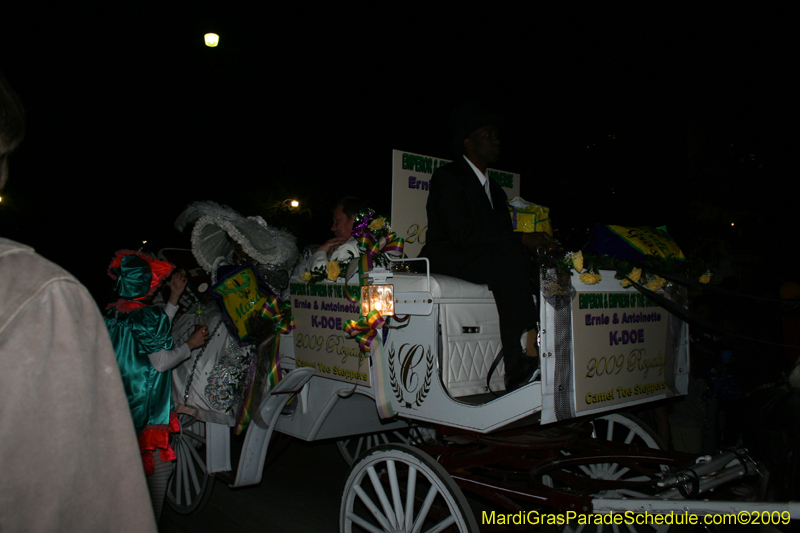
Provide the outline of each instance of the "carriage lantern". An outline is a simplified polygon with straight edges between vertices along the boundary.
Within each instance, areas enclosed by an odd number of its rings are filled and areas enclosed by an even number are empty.
[[[394,316],[394,302],[393,285],[388,284],[386,285],[366,285],[361,287],[361,310],[362,316],[366,316],[370,312],[374,310],[379,310],[382,316]]]
[[[361,312],[362,316],[366,316],[370,311],[379,310],[382,316],[394,316],[394,286],[385,281],[392,276],[392,272],[382,268],[377,268],[372,270],[367,274],[369,284],[361,286]]]

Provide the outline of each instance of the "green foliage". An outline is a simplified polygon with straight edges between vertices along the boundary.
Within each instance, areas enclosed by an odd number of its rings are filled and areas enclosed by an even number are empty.
[[[642,280],[648,280],[662,273],[671,274],[684,277],[697,281],[704,275],[709,273],[709,265],[702,261],[681,260],[681,261],[653,256],[646,256],[644,261],[628,261],[606,255],[600,255],[583,253],[583,268],[580,272],[589,272],[597,274],[601,270],[610,270],[615,272],[614,279],[623,280],[635,268],[640,268],[642,272]],[[573,259],[575,253],[563,250],[555,251],[541,263],[547,268],[556,268],[559,275],[568,275],[574,270]]]

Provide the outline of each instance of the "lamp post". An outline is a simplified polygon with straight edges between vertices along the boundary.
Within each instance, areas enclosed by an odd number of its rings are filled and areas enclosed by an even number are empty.
[[[294,199],[286,199],[281,202],[281,207],[287,210],[297,210],[300,204],[298,200]]]
[[[217,47],[219,43],[219,34],[209,32],[204,35],[204,42],[207,47]]]

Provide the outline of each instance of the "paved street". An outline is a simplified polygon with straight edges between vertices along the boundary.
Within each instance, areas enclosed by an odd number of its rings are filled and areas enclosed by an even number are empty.
[[[310,443],[282,436],[271,444],[263,479],[260,485],[231,490],[223,481],[217,478],[212,495],[204,509],[195,515],[179,515],[166,506],[158,528],[161,533],[248,533],[252,532],[287,533],[337,533],[339,508],[342,490],[349,470],[334,441]],[[752,526],[727,527],[716,528],[718,533],[732,533],[756,531]],[[680,526],[675,533],[700,533],[705,530],[701,527]],[[799,531],[798,523],[794,522],[791,527],[781,526],[780,531]],[[544,528],[544,532],[552,532],[553,528]],[[768,528],[770,532],[777,533],[778,529]]]
[[[273,452],[268,455],[264,476],[260,485],[231,490],[222,481],[217,480],[211,497],[204,509],[195,515],[179,515],[166,506],[158,530],[163,533],[224,533],[228,532],[245,533],[300,533],[305,532],[338,533],[338,516],[341,493],[349,469],[339,453],[335,442],[309,443],[292,438],[286,448],[277,455]]]

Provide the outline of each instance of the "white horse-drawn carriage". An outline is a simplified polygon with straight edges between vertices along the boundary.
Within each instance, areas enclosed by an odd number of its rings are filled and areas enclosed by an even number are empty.
[[[289,286],[296,329],[280,338],[279,360],[283,377],[277,385],[265,390],[249,424],[238,465],[231,464],[231,436],[236,408],[224,410],[209,400],[208,381],[220,378],[214,368],[221,353],[231,355],[231,337],[212,308],[207,308],[212,339],[174,372],[174,397],[184,428],[174,447],[180,459],[167,498],[178,511],[191,512],[204,504],[214,475],[226,473],[233,488],[260,483],[271,436],[275,431],[307,441],[335,439],[352,466],[342,494],[340,531],[478,531],[478,523],[500,525],[571,519],[569,527],[580,528],[580,517],[614,514],[713,513],[764,512],[787,518],[798,513],[787,505],[708,500],[711,491],[740,478],[757,475],[758,467],[745,450],[730,450],[713,457],[694,458],[663,451],[659,438],[628,411],[647,409],[647,403],[686,393],[689,376],[688,327],[632,288],[623,289],[611,274],[591,286],[548,270],[542,272],[539,337],[540,369],[528,385],[507,394],[503,389],[503,364],[489,377],[489,369],[501,348],[497,312],[491,292],[485,287],[442,275],[403,273],[371,277],[364,282],[393,286],[393,292],[379,291],[383,310],[393,301],[394,317],[384,324],[361,321],[362,343],[372,342],[367,353],[341,329],[349,320],[360,320],[360,307],[349,298],[362,283],[356,274],[348,283],[306,283],[294,278]],[[194,326],[189,312],[174,325],[176,338],[188,337]],[[544,512],[561,518],[542,519]]]

